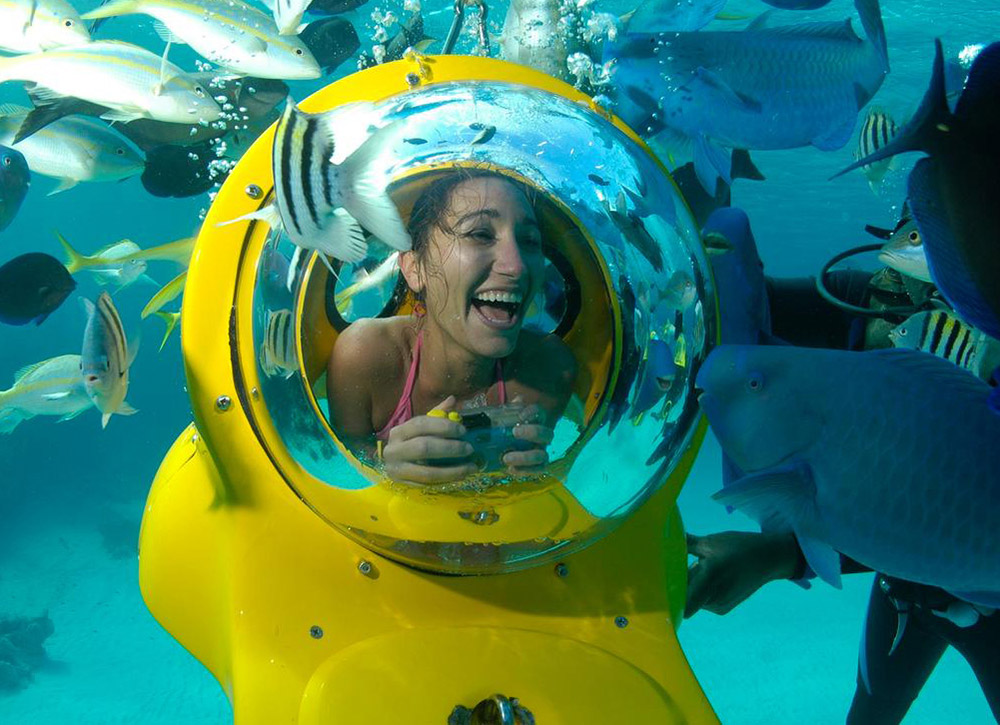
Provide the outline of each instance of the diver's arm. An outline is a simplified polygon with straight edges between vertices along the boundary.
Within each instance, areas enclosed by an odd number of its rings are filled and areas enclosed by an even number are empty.
[[[770,533],[729,531],[702,537],[688,534],[688,552],[699,560],[689,568],[687,601],[684,617],[690,617],[701,608],[720,615],[728,613],[768,582],[781,579],[799,580],[807,576],[807,562],[792,532]],[[867,572],[871,569],[841,554],[841,571],[846,574]]]
[[[372,384],[373,351],[375,347],[364,333],[363,325],[354,324],[341,333],[334,346],[327,370],[327,392],[331,423],[339,438],[354,451],[360,449],[371,455],[375,452],[375,433],[372,420],[373,401]]]

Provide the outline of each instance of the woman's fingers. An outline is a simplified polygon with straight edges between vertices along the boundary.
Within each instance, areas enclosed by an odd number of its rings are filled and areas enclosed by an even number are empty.
[[[505,454],[502,459],[504,464],[510,469],[519,470],[534,468],[546,465],[549,460],[547,452],[543,449],[533,449],[525,451],[512,451]]]
[[[428,416],[415,417],[391,429],[387,443],[391,445],[399,444],[419,437],[432,436],[451,439],[461,438],[467,431],[462,424],[447,417]]]
[[[384,448],[383,457],[386,462],[426,462],[444,459],[464,458],[470,456],[474,450],[471,444],[462,440],[444,437],[440,434],[423,435],[392,443]]]
[[[530,423],[523,423],[515,426],[512,430],[513,437],[522,440],[544,446],[549,444],[553,440],[554,434],[553,429],[543,425]]]
[[[466,464],[455,466],[426,466],[410,462],[386,463],[386,473],[394,480],[425,484],[458,480],[467,477],[477,470],[474,464]]]

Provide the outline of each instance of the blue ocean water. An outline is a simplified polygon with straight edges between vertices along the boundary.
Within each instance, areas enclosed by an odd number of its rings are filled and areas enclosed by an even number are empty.
[[[130,418],[115,417],[103,432],[93,410],[62,424],[38,417],[0,439],[0,618],[48,614],[56,629],[45,645],[48,655],[25,688],[0,694],[0,723],[221,723],[231,718],[228,703],[212,677],[156,624],[140,602],[134,546],[146,493],[164,452],[190,418],[182,364],[176,337],[157,353],[163,322],[152,318],[139,325],[139,313],[155,287],[136,284],[115,296],[127,328],[142,335],[128,400],[140,413]],[[679,636],[696,673],[724,723],[842,723],[854,688],[858,642],[871,576],[848,576],[843,592],[819,584],[807,591],[785,582],[772,584],[725,618],[703,613],[683,625]],[[748,210],[768,273],[779,276],[814,274],[825,260],[842,249],[872,241],[862,230],[865,223],[889,228],[895,222],[905,168],[894,172],[881,196],[872,193],[860,173],[828,182],[828,177],[851,160],[852,145],[827,154],[810,148],[753,154],[767,181],[736,183],[732,202]],[[209,199],[163,200],[147,195],[136,178],[114,184],[86,184],[49,198],[52,180],[37,177],[16,221],[0,235],[0,261],[33,250],[60,256],[55,228],[85,253],[125,237],[146,248],[192,234]],[[883,7],[892,70],[874,102],[902,119],[915,109],[929,78],[933,37],[941,37],[948,51],[1000,38],[1000,10],[994,0],[961,0],[948,4],[926,0],[885,0]],[[85,320],[76,296],[95,297],[99,288],[83,274],[76,294],[40,327],[0,327],[0,380],[6,381],[23,365],[78,350]],[[968,665],[953,652],[948,652],[905,721],[909,723],[987,723],[993,720]],[[679,501],[687,528],[699,533],[752,526],[708,500],[720,481],[717,445],[709,438]],[[146,18],[111,20],[101,36],[130,40],[158,52],[163,48]],[[374,1],[347,15],[355,23],[364,48],[371,45],[374,11],[402,13],[402,6]],[[851,2],[835,0],[818,12],[779,14],[780,21],[835,20],[856,15]],[[451,16],[451,2],[424,2],[428,34],[442,39]],[[752,18],[767,7],[755,0],[730,0],[726,12]],[[177,272],[169,263],[155,263],[148,273],[163,284]],[[193,70],[195,56],[184,47],[171,52],[171,60]],[[303,98],[320,84],[291,83],[294,98]],[[15,89],[0,85],[0,101],[24,100]],[[501,22],[504,5],[491,6],[491,19]],[[630,8],[618,2],[605,10],[620,13]],[[81,12],[98,3],[79,1]],[[350,72],[350,60],[335,75]]]

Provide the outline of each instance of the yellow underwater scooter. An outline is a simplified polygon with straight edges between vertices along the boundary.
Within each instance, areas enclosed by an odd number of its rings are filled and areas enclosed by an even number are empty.
[[[632,132],[570,86],[524,67],[485,58],[409,54],[404,60],[368,69],[334,83],[301,104],[304,111],[340,113],[348,124],[359,99],[401,130],[382,152],[392,178],[390,192],[405,220],[415,197],[438,173],[459,166],[489,167],[535,187],[547,258],[559,274],[558,301],[538,323],[561,335],[578,360],[574,414],[558,424],[547,471],[527,477],[485,472],[450,485],[416,486],[392,481],[346,448],[328,422],[324,377],[333,342],[354,316],[332,303],[348,269],[335,278],[314,252],[305,253],[261,221],[218,226],[264,206],[272,195],[272,128],[254,144],[228,178],[207,216],[193,255],[184,300],[182,345],[195,422],[181,434],[162,463],[149,496],[140,540],[140,586],[154,617],[213,673],[228,694],[238,725],[349,723],[537,723],[541,725],[604,723],[709,723],[717,721],[676,640],[686,588],[686,546],[675,501],[705,431],[692,390],[695,373],[716,333],[715,297],[709,267],[689,213],[668,174]],[[294,361],[264,360],[271,321],[288,314],[294,321]],[[698,301],[682,309],[664,309],[666,283],[678,270],[691,277]],[[404,314],[413,300],[389,288],[370,314]],[[657,371],[667,349],[672,376],[667,389]]]

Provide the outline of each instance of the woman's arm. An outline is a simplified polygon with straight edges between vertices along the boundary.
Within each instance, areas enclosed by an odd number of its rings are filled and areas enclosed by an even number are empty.
[[[377,366],[376,362],[379,357],[384,358],[384,351],[378,350],[381,346],[375,336],[368,334],[371,330],[366,321],[357,321],[342,332],[335,343],[328,365],[327,376],[327,392],[331,424],[337,434],[345,444],[354,449],[360,447],[373,454],[375,446],[373,418],[373,386]]]

